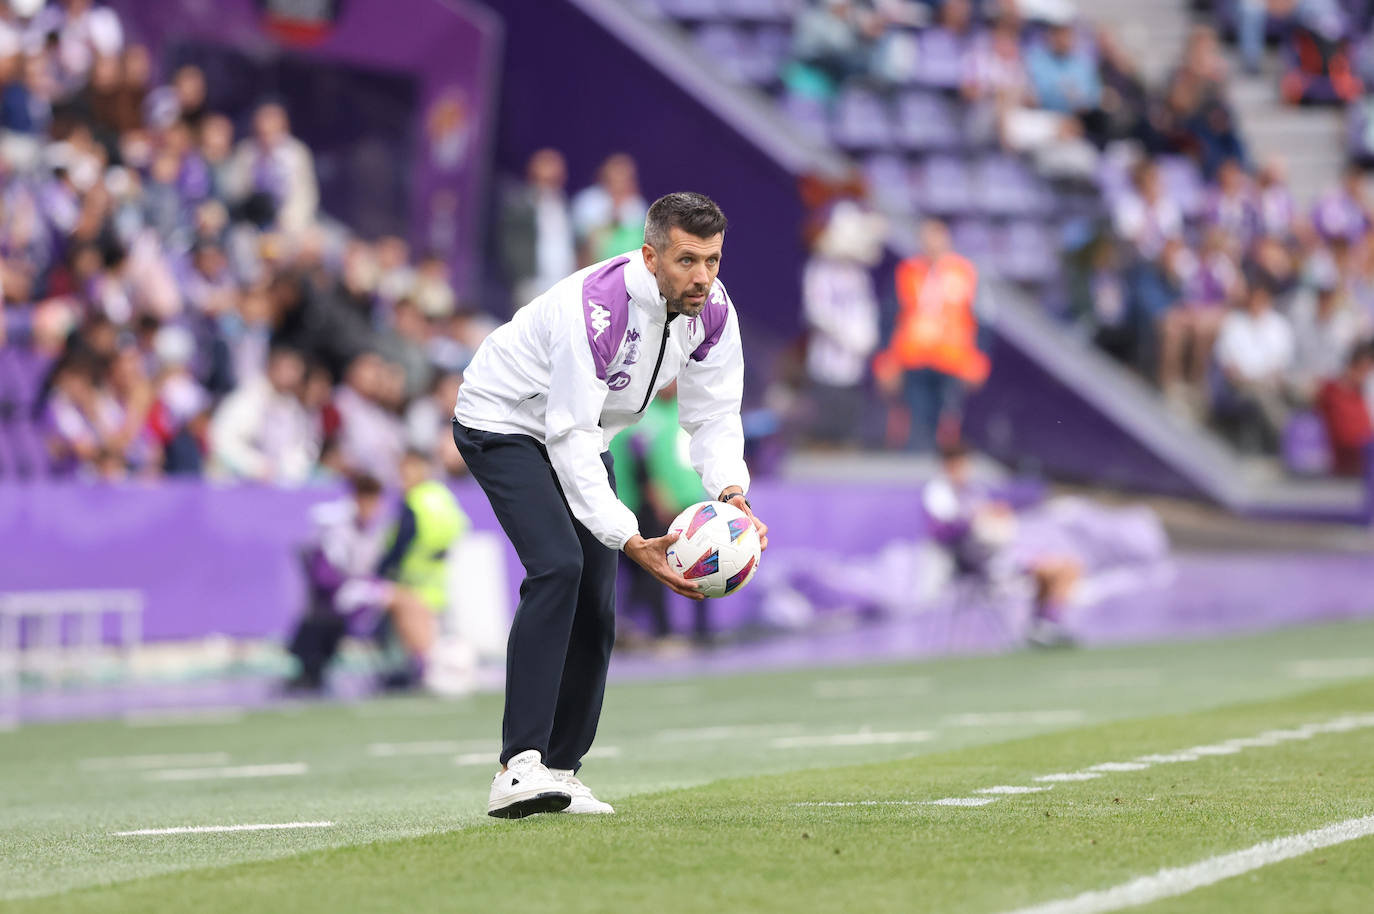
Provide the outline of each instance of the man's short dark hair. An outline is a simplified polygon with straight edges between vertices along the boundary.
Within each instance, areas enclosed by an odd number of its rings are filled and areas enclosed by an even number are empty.
[[[349,487],[355,496],[360,497],[377,496],[382,494],[383,488],[379,480],[369,474],[362,472],[355,472],[348,476]]]
[[[652,204],[647,215],[645,229],[645,241],[656,250],[663,251],[669,243],[670,230],[676,226],[694,237],[708,239],[726,231],[727,219],[717,204],[705,195],[691,192],[676,192],[661,197]]]

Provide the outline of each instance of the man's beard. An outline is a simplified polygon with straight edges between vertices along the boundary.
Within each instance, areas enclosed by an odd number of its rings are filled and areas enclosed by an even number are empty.
[[[681,296],[674,298],[665,295],[667,311],[671,313],[680,313],[692,317],[698,316],[704,309],[707,300],[705,296],[708,290],[703,287],[686,290]],[[703,295],[699,302],[689,302],[685,299],[687,295]]]

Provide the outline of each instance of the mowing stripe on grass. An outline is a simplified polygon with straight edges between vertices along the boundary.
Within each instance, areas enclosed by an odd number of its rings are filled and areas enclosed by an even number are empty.
[[[1163,869],[1153,875],[1141,877],[1105,890],[1089,891],[1074,897],[1019,909],[1010,914],[1103,914],[1184,894],[1248,872],[1323,848],[1374,835],[1374,815],[1333,824],[1308,832],[1266,841],[1246,849],[1209,858],[1188,866]]]
[[[78,767],[85,771],[131,770],[182,767],[223,765],[229,762],[231,756],[225,752],[211,752],[207,753],[195,753],[86,758],[78,761]]]
[[[306,775],[309,766],[302,762],[289,763],[269,764],[222,767],[169,769],[146,772],[145,779],[153,781],[189,781],[290,776]]]
[[[1063,709],[1065,710],[1036,710],[955,714],[944,717],[941,722],[943,726],[966,727],[984,727],[1038,725],[1062,725],[1082,722],[1086,718],[1082,710]]]
[[[124,719],[126,726],[136,728],[176,726],[225,725],[238,723],[244,718],[244,709],[236,707],[207,707],[193,710],[156,710],[132,711],[125,714]]]
[[[469,751],[473,751],[492,746],[491,739],[481,740],[455,741],[449,740],[390,743],[386,742],[369,744],[366,751],[369,756],[381,758],[432,755],[447,755]]]
[[[855,733],[773,738],[769,744],[775,749],[815,748],[820,747],[847,747],[925,742],[933,738],[935,734],[931,731],[887,732],[862,731]]]
[[[818,680],[813,685],[813,695],[818,698],[833,699],[854,699],[880,697],[904,697],[924,695],[930,691],[932,684],[930,677],[888,677],[829,680]]]
[[[1353,658],[1333,658],[1296,660],[1283,664],[1282,669],[1287,677],[1300,680],[1358,678],[1374,676],[1374,657],[1357,657]]]
[[[133,830],[129,831],[113,832],[111,836],[121,837],[130,836],[151,836],[164,835],[239,832],[327,828],[333,827],[334,823],[329,821],[298,822],[271,824],[249,824],[214,826],[190,826]]]
[[[760,737],[779,732],[788,732],[804,729],[801,724],[788,723],[784,724],[763,724],[731,725],[691,728],[669,729],[658,731],[656,738],[661,741],[676,742],[687,742],[708,741]]]

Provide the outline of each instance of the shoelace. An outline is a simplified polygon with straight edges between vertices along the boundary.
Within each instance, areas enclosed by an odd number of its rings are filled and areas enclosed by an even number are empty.
[[[590,789],[584,784],[575,775],[556,775],[555,777],[566,786],[576,793],[588,796],[592,795]]]

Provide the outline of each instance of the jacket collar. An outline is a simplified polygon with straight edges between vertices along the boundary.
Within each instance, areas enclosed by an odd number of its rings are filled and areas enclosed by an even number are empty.
[[[656,278],[647,268],[641,250],[635,250],[625,255],[630,259],[625,268],[625,278],[626,288],[634,304],[660,319],[666,317],[666,300],[659,291]]]

